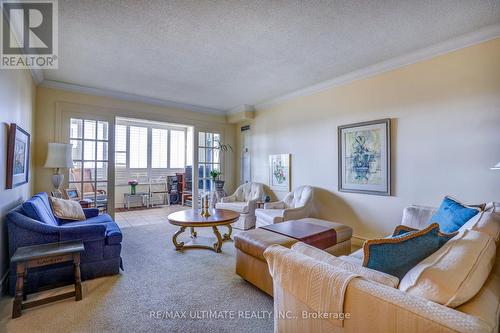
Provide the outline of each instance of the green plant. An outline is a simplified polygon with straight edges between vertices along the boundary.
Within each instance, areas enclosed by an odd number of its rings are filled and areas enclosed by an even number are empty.
[[[211,170],[209,174],[213,181],[214,181],[218,180],[221,174],[222,174],[221,171],[217,170],[218,169],[214,169],[212,170]]]

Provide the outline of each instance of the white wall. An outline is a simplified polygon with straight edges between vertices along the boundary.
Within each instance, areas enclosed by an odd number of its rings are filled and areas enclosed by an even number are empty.
[[[34,113],[35,89],[29,71],[23,70],[0,70],[0,180],[0,278],[5,276],[8,265],[7,228],[5,222],[5,214],[10,210],[30,197],[32,190],[32,186],[34,177],[34,173],[30,171],[30,179],[29,183],[7,190],[5,189],[6,181],[6,170],[8,126],[12,123],[16,123],[31,134],[31,139],[33,142],[34,134],[34,125],[33,127]]]
[[[268,154],[292,153],[292,187],[309,183],[320,188],[316,215],[353,226],[355,235],[368,238],[389,234],[400,221],[403,208],[411,204],[438,205],[444,195],[450,194],[472,204],[500,199],[500,172],[488,169],[500,161],[500,38],[418,63],[306,97],[301,97],[258,111],[252,124],[252,173],[254,181],[268,183]],[[393,121],[392,135],[393,171],[393,196],[388,197],[337,192],[337,126],[357,122],[390,117]],[[274,193],[279,198],[285,193]]]

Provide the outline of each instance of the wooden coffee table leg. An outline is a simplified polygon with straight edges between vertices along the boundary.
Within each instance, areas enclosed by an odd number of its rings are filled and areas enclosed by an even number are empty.
[[[190,227],[190,229],[191,237],[193,238],[197,237],[197,233],[194,228],[195,227]]]
[[[23,291],[24,287],[25,262],[18,262],[17,265],[16,272],[17,276],[16,283],[16,287],[14,303],[13,302],[12,318],[16,318],[21,316],[22,312]]]
[[[182,250],[183,246],[184,246],[184,242],[177,243],[177,237],[182,233],[185,231],[186,227],[182,226],[173,236],[172,241],[177,251]]]
[[[226,227],[228,228],[228,232],[223,235],[223,240],[229,240],[231,239],[232,231],[232,226],[229,224],[227,224]]]
[[[213,226],[212,228],[215,235],[217,239],[217,242],[213,245],[215,252],[219,253],[221,252],[222,242],[222,238],[220,233],[216,226]]]

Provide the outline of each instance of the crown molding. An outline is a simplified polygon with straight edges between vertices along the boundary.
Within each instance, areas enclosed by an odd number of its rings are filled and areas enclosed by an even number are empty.
[[[44,79],[43,75],[43,71],[39,68],[36,68],[30,67],[30,72],[35,83],[35,85],[39,85]]]
[[[495,24],[461,36],[416,51],[399,57],[395,57],[337,77],[272,99],[255,104],[255,109],[259,110],[271,107],[288,101],[295,98],[310,95],[324,91],[337,86],[345,85],[354,81],[364,79],[402,67],[426,60],[441,55],[484,42],[495,39],[500,37],[500,24]]]
[[[159,106],[179,109],[196,112],[223,116],[226,115],[226,111],[218,109],[189,104],[143,96],[106,89],[102,89],[79,85],[56,81],[50,80],[43,80],[40,84],[40,86],[45,87],[86,94],[113,98],[133,102],[142,103]]]

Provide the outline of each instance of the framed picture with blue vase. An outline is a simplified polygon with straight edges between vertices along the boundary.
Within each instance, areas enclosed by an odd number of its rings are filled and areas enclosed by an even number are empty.
[[[391,196],[391,123],[390,119],[381,119],[377,120],[338,126],[338,191]]]
[[[9,128],[7,152],[6,175],[6,189],[10,189],[28,183],[29,179],[30,157],[30,134],[15,123],[12,123]]]

